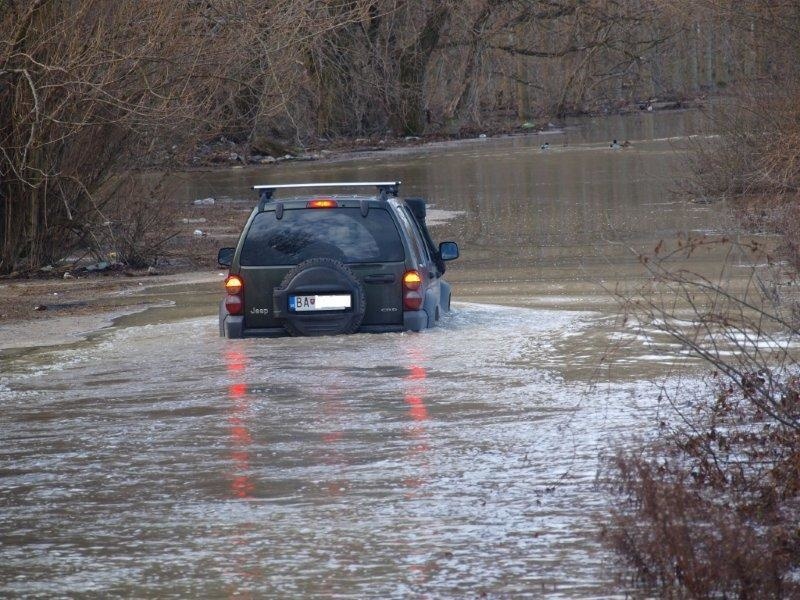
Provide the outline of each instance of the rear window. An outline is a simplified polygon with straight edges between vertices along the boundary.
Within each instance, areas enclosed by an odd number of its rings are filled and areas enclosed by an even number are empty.
[[[386,210],[371,208],[366,218],[362,216],[360,208],[337,208],[333,209],[286,209],[279,221],[274,211],[256,214],[243,245],[240,262],[244,266],[268,266],[293,265],[308,259],[318,257],[331,257],[346,263],[375,262],[399,262],[405,259],[402,243],[394,222]]]

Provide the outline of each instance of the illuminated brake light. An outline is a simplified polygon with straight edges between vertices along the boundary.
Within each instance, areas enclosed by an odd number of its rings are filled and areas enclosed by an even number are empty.
[[[232,274],[231,276],[227,277],[225,281],[225,287],[226,291],[230,294],[235,295],[239,294],[242,290],[243,284],[241,278]]]
[[[411,290],[417,290],[420,288],[422,281],[420,274],[416,271],[409,271],[404,274],[403,279],[403,284],[406,289]]]
[[[312,200],[307,203],[307,208],[333,208],[338,207],[338,204],[335,200],[327,198],[329,199],[316,199]]]
[[[232,315],[239,315],[243,313],[244,309],[243,300],[241,296],[243,289],[243,282],[241,278],[235,275],[229,275],[225,281],[225,288],[227,292],[227,295],[224,302],[227,312]]]

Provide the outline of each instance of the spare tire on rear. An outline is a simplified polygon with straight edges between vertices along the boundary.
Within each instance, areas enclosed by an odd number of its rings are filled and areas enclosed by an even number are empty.
[[[366,306],[366,296],[364,287],[350,268],[340,261],[332,258],[312,258],[300,263],[289,271],[274,292],[276,301],[284,312],[284,327],[292,336],[314,336],[344,334],[349,334],[357,331],[364,317]],[[292,312],[288,310],[288,299],[290,295],[305,295],[329,294],[350,294],[352,301],[350,310],[331,312]]]

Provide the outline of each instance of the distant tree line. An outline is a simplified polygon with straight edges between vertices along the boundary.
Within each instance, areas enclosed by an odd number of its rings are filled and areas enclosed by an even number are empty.
[[[329,137],[444,132],[454,134],[503,118],[509,121],[608,110],[654,98],[690,96],[740,86],[746,81],[775,82],[797,67],[797,3],[761,0],[365,0],[0,0],[0,274],[41,267],[79,247],[100,247],[99,227],[108,222],[109,182],[133,168],[157,164],[178,166],[188,148],[220,134],[272,154]]]

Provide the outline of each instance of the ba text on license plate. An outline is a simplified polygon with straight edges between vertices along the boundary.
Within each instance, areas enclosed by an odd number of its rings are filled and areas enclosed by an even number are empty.
[[[348,294],[339,294],[335,295],[296,295],[289,296],[289,310],[297,312],[312,311],[345,310],[351,308],[351,296]]]

